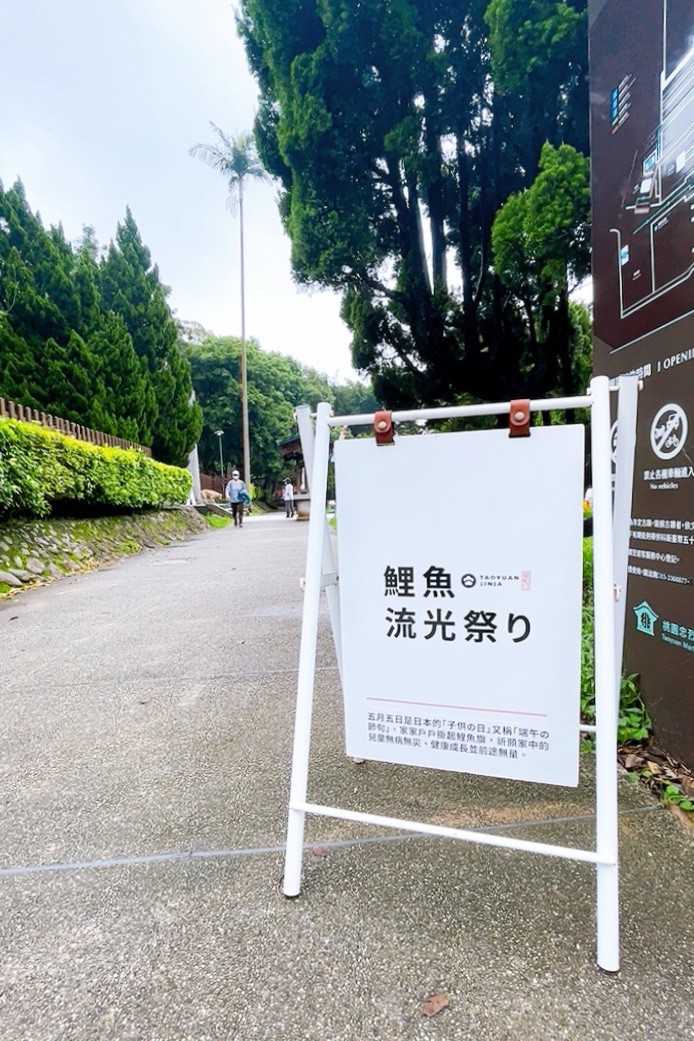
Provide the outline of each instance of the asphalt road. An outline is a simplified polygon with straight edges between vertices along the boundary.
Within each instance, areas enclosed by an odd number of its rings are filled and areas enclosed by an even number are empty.
[[[127,559],[111,567],[30,590],[0,605],[0,1036],[3,1041],[410,1041],[433,1037],[448,1041],[622,1041],[635,1035],[684,1041],[694,1035],[691,957],[694,944],[692,837],[629,778],[620,780],[622,968],[616,977],[600,973],[594,961],[594,869],[586,865],[444,840],[382,832],[364,825],[313,818],[309,821],[303,895],[288,902],[280,890],[301,620],[301,593],[307,526],[273,514]],[[321,616],[309,797],[316,801],[470,828],[485,827],[547,842],[590,845],[594,830],[590,761],[577,791],[366,763],[360,766],[344,758],[339,684],[325,611]],[[430,1019],[420,1013],[423,1000],[444,991],[449,1005]]]

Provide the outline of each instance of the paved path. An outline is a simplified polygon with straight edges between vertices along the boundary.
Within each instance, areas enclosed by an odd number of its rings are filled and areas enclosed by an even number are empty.
[[[0,1038],[4,1041],[389,1041],[438,1038],[442,1041],[622,1041],[633,1036],[685,1041],[694,1033],[692,838],[628,778],[621,781],[622,971],[616,978],[602,975],[594,963],[594,870],[584,865],[435,839],[379,833],[362,825],[311,819],[302,899],[287,902],[279,892],[288,785],[307,526],[276,515],[250,518],[241,532],[228,528],[27,592],[0,605]],[[325,613],[321,620],[310,791],[313,800],[460,826],[506,828],[518,836],[581,846],[593,841],[592,798],[588,776],[576,792],[346,761],[341,746],[340,693]],[[430,1020],[420,1016],[419,1004],[436,990],[447,992],[451,1005]]]

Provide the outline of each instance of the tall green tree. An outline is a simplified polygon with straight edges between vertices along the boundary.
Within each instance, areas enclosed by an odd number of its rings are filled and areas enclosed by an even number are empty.
[[[93,229],[87,227],[75,250],[73,261],[73,277],[80,301],[82,334],[94,359],[95,377],[103,386],[104,392],[93,420],[95,428],[136,443],[150,444],[152,438],[151,419],[157,407],[146,361],[137,355],[130,335],[122,318],[114,312],[104,310],[100,286],[99,247]]]
[[[255,483],[267,490],[272,489],[284,472],[284,465],[277,443],[294,431],[294,407],[306,403],[314,407],[321,400],[334,401],[337,393],[325,376],[279,353],[262,351],[254,340],[247,342],[251,444],[255,470]],[[225,464],[238,466],[243,450],[240,435],[240,390],[242,342],[235,338],[217,338],[209,336],[201,343],[184,343],[182,348],[190,362],[195,393],[204,411],[204,424],[198,447],[201,467],[209,472],[219,472],[219,444],[215,431],[223,430],[222,447]]]
[[[569,395],[582,391],[574,356],[580,352],[580,333],[571,322],[570,293],[589,272],[589,226],[590,204],[588,159],[567,144],[555,149],[547,142],[542,149],[538,173],[530,187],[510,197],[499,210],[494,221],[492,238],[495,269],[522,317],[526,345],[525,364],[529,374],[530,394],[535,396],[547,388]]]
[[[42,407],[72,422],[101,429],[106,395],[104,385],[97,372],[96,360],[82,337],[72,330],[65,345],[61,345],[52,338],[47,339],[44,350],[42,379],[39,392],[42,400]]]
[[[247,481],[252,480],[250,444],[248,383],[245,314],[245,259],[244,236],[244,186],[248,179],[262,179],[265,175],[264,169],[259,161],[253,136],[247,132],[231,137],[211,122],[217,141],[212,144],[198,143],[190,149],[190,154],[200,158],[213,169],[224,177],[229,191],[229,199],[232,204],[238,203],[239,213],[240,248],[241,326],[241,386],[242,410],[243,472]]]
[[[52,412],[64,418],[98,428],[105,402],[105,386],[96,373],[96,361],[83,335],[82,300],[74,276],[74,254],[60,227],[45,230],[38,214],[34,215],[28,205],[22,185],[19,181],[7,193],[0,189],[0,299],[4,313],[4,329],[0,336],[0,391],[30,407]]]
[[[66,344],[71,330],[79,321],[79,302],[71,277],[69,250],[61,233],[53,237],[44,229],[39,215],[30,210],[21,181],[6,192],[0,189],[0,274],[2,305],[15,331],[29,343],[42,342],[52,337],[60,344]]]
[[[527,392],[532,381],[542,394],[553,389],[537,371],[531,382],[528,363],[528,326],[522,304],[495,270],[492,258],[492,229],[496,213],[509,196],[529,186],[539,168],[541,145],[548,140],[556,147],[566,140],[581,148],[585,119],[576,112],[585,101],[585,2],[563,3],[537,0],[528,19],[543,18],[542,31],[530,32],[521,17],[528,4],[483,0],[288,0],[242,0],[239,27],[262,95],[255,129],[262,160],[281,184],[281,213],[292,243],[292,264],[298,280],[332,287],[343,293],[342,313],[353,333],[352,349],[355,366],[372,377],[377,396],[391,407],[448,402],[466,394],[486,399],[502,399]],[[546,72],[552,101],[543,105],[538,85]],[[525,76],[514,73],[519,53],[533,63]],[[516,31],[515,51],[507,36]]]
[[[0,395],[21,403],[31,408],[39,408],[40,404],[34,393],[36,385],[37,369],[36,359],[31,347],[23,337],[16,332],[9,320],[6,312],[0,310]]]
[[[144,404],[149,407],[141,420],[151,432],[153,453],[157,459],[176,465],[184,465],[190,450],[197,440],[202,424],[200,409],[193,401],[189,367],[181,357],[178,345],[178,330],[166,300],[166,290],[160,280],[157,266],[153,265],[150,252],[143,242],[131,212],[127,208],[125,220],[118,225],[115,242],[111,244],[100,271],[102,297],[105,308],[120,316],[131,338],[135,351],[146,364],[155,399]]]
[[[177,347],[177,330],[166,301],[166,292],[129,211],[107,258],[103,262],[93,229],[86,228],[80,242],[74,247],[66,240],[61,227],[45,229],[38,213],[32,213],[20,181],[7,191],[0,184],[0,393],[21,403],[127,439],[153,446],[157,458],[182,465],[201,428],[200,409],[190,403],[192,391],[189,367]]]
[[[146,364],[135,351],[131,337],[120,315],[112,312],[100,316],[99,322],[89,335],[88,343],[96,362],[97,373],[106,390],[104,403],[98,429],[133,442],[146,444],[151,443],[151,429],[149,422],[157,407],[155,395]]]
[[[490,0],[484,16],[489,29],[489,44],[495,91],[503,96],[508,103],[515,149],[529,181],[533,179],[538,168],[542,146],[547,141],[556,146],[561,143],[569,144],[585,154],[589,150],[588,57],[587,2],[581,0]]]
[[[343,416],[373,413],[381,407],[370,386],[355,380],[334,386],[335,393],[334,414]],[[359,428],[354,429],[359,433]]]

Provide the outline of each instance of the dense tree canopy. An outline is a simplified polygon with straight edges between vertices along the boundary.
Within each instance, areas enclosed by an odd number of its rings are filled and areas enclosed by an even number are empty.
[[[525,210],[497,233],[497,253],[515,260],[497,271],[491,242],[495,219],[506,200],[532,187],[537,175],[546,189],[556,164],[563,171],[551,184],[562,191],[568,179],[584,200],[588,173],[578,154],[572,168],[565,147],[577,154],[587,150],[587,53],[586,0],[257,0],[242,0],[239,27],[262,94],[256,132],[262,161],[281,184],[281,213],[292,243],[292,262],[297,279],[336,288],[343,294],[343,315],[352,330],[354,365],[372,376],[378,397],[391,406],[452,401],[466,394],[488,399],[547,394],[567,383],[580,337],[572,322],[564,291],[569,273],[582,269],[586,210],[577,206],[573,225],[553,202],[551,209],[560,221],[554,230],[545,227],[539,189],[515,205]]]
[[[217,339],[196,323],[175,323],[166,300],[166,290],[129,210],[104,256],[89,226],[74,247],[66,241],[61,228],[44,229],[40,216],[31,212],[21,182],[6,191],[0,185],[0,394],[22,404],[152,447],[156,459],[184,466],[190,449],[198,440],[202,468],[215,473],[219,468],[219,443],[214,431],[224,429],[224,461],[239,466],[242,460],[240,371],[242,344],[240,338]],[[249,412],[255,481],[271,489],[284,470],[277,443],[294,431],[294,406],[327,399],[342,414],[372,411],[378,406],[369,388],[358,382],[336,385],[320,373],[278,353],[264,352],[253,340],[247,344],[249,379]]]
[[[167,290],[161,284],[157,267],[152,265],[150,252],[143,243],[131,213],[127,209],[125,221],[118,225],[115,243],[111,244],[101,268],[102,299],[108,311],[121,317],[132,340],[136,353],[145,362],[154,395],[155,404],[152,431],[152,447],[154,455],[159,459],[185,461],[199,433],[201,422],[198,407],[190,404],[192,391],[189,367],[178,350],[178,329],[166,301]]]
[[[370,389],[357,382],[338,385],[332,383],[323,375],[280,353],[263,351],[255,341],[248,341],[247,346],[249,408],[249,422],[254,483],[271,490],[286,470],[277,443],[295,431],[294,407],[307,403],[313,408],[321,401],[330,401],[338,415],[373,411],[377,406]],[[240,339],[208,336],[198,343],[184,342],[182,349],[190,361],[194,388],[204,414],[204,424],[198,447],[201,467],[208,472],[220,472],[219,443],[215,431],[223,430],[222,447],[225,469],[240,465],[242,459],[240,373],[242,345]]]
[[[166,301],[166,291],[129,211],[103,261],[91,228],[76,248],[66,241],[61,227],[45,230],[39,215],[31,212],[21,182],[6,191],[0,186],[0,395],[69,420],[152,447],[157,460],[184,466],[202,424],[199,408],[191,403],[190,368],[177,346],[177,328]]]

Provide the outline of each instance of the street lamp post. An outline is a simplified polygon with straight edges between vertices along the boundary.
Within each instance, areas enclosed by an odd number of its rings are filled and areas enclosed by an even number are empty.
[[[222,439],[224,432],[223,430],[216,430],[215,433],[219,440],[220,468],[220,478],[222,482],[222,491],[223,493],[224,477],[224,464],[223,460]]]

